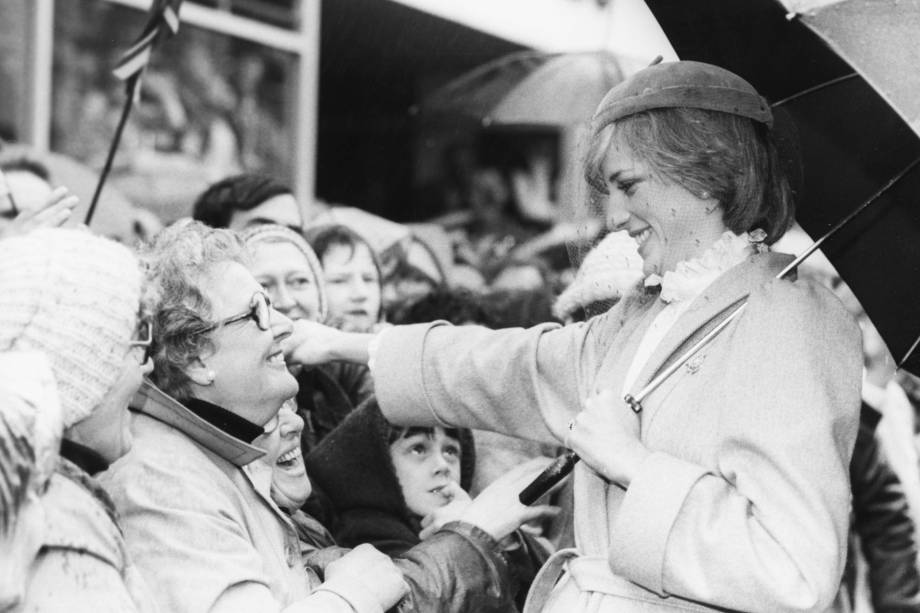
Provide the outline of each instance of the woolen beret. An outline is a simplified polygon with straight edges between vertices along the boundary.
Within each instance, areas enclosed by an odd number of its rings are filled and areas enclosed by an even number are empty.
[[[770,107],[750,83],[733,73],[717,66],[696,61],[680,61],[656,64],[639,71],[610,90],[600,103],[592,121],[592,132],[596,134],[607,125],[627,116],[652,109],[684,107],[716,111],[742,116],[772,127],[773,119]]]

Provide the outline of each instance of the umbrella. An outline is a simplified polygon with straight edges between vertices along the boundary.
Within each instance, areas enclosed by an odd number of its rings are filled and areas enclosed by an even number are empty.
[[[705,61],[727,68],[747,79],[774,104],[777,132],[789,166],[802,171],[792,173],[798,204],[797,222],[813,237],[821,235],[920,157],[920,70],[920,47],[915,41],[920,29],[920,0],[712,0],[689,2],[685,0],[646,0],[681,59]],[[821,248],[856,295],[902,368],[920,375],[920,355],[913,351],[920,334],[920,293],[916,280],[920,271],[920,173],[916,165],[860,215],[824,243]]]
[[[624,78],[620,62],[613,54],[604,51],[575,53],[550,53],[534,51],[521,51],[504,56],[473,69],[438,89],[412,110],[420,114],[460,114],[472,117],[486,125],[493,124],[547,126],[564,126],[588,120],[605,93]]]
[[[920,32],[920,0],[784,0],[785,5],[776,0],[646,0],[681,59],[702,61],[724,66],[748,80],[774,104],[776,133],[791,169],[804,168],[803,174],[791,173],[799,207],[796,221],[813,236],[822,237],[792,263],[796,264],[819,246],[850,286],[903,369],[920,374],[920,317],[918,284],[914,282],[920,271],[920,205],[920,104],[909,94],[920,92],[919,47],[904,51],[903,46]],[[520,493],[522,503],[531,504],[570,472],[579,457],[568,451]],[[638,394],[624,399],[636,412],[640,411],[643,397],[741,312],[743,304]]]

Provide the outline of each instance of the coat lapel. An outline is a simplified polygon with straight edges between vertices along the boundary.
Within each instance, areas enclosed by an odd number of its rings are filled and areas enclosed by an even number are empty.
[[[719,277],[699,295],[666,334],[642,369],[630,392],[635,395],[661,370],[701,338],[738,304],[742,301],[755,289],[775,276],[792,258],[786,254],[765,253],[754,256],[735,266]]]

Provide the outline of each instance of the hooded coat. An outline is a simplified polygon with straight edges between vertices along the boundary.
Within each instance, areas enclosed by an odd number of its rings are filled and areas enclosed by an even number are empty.
[[[331,529],[338,544],[349,548],[368,542],[391,557],[399,555],[419,542],[420,518],[408,509],[391,460],[388,441],[389,425],[380,411],[375,399],[371,398],[352,413],[313,450],[304,458],[311,479],[330,498],[335,514]],[[475,463],[475,449],[471,433],[467,430],[460,430],[461,460],[461,488],[468,490],[471,482]]]
[[[333,532],[338,544],[351,547],[368,542],[389,556],[399,556],[421,542],[418,535],[421,530],[420,518],[408,508],[391,459],[388,440],[390,426],[380,411],[375,398],[371,398],[354,412],[305,457],[308,473],[328,497],[333,507]],[[510,540],[510,545],[501,552],[509,564],[512,578],[508,591],[518,605],[522,607],[528,589],[537,571],[548,556],[547,548],[525,533],[518,530]],[[461,450],[460,463],[460,487],[468,491],[473,480],[475,465],[475,447],[472,432],[461,428],[458,432]],[[506,602],[496,609],[481,608],[476,610],[513,611],[512,603]]]

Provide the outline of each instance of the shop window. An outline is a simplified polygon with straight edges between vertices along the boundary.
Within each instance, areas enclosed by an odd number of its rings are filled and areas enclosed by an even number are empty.
[[[27,121],[24,107],[27,94],[28,77],[27,72],[27,39],[29,31],[29,4],[31,0],[4,0],[0,18],[0,93],[0,140],[9,141],[21,140],[24,136],[23,131]]]
[[[293,150],[296,55],[187,24],[182,24],[178,35],[158,45],[143,80],[142,95],[129,120],[117,153],[110,181],[136,203],[148,207],[167,221],[188,214],[194,197],[211,182],[240,171],[266,172],[292,184],[295,179],[290,157]],[[140,31],[146,18],[144,12],[99,0],[71,0],[55,3],[51,149],[77,158],[94,168],[101,169],[125,99],[125,87],[110,72],[120,56]],[[285,4],[281,1],[251,4]]]
[[[293,30],[297,30],[299,26],[299,14],[300,0],[185,0],[218,9],[273,25]]]

